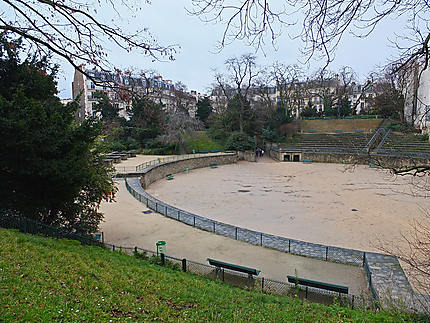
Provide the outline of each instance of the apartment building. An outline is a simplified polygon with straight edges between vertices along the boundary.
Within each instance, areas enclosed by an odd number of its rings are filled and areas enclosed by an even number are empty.
[[[405,100],[404,111],[405,120],[410,124],[427,132],[430,132],[430,67],[425,65],[424,58],[419,58],[412,61],[401,70],[401,82],[403,86],[403,92]]]
[[[288,84],[279,84],[276,86],[258,87],[254,87],[248,90],[248,99],[252,105],[258,102],[266,101],[270,100],[272,104],[281,103],[291,108],[295,117],[299,119],[301,111],[310,105],[313,108],[318,112],[324,112],[324,98],[331,98],[333,106],[336,106],[340,96],[347,96],[351,103],[351,107],[355,107],[355,113],[358,114],[363,111],[369,111],[372,105],[372,99],[376,96],[372,90],[354,82],[345,86],[340,86],[337,78],[320,80],[309,80]],[[228,102],[228,98],[220,87],[215,87],[212,92],[210,97],[216,112],[216,110],[226,106]],[[228,92],[230,97],[238,90],[232,89],[223,89]]]
[[[165,80],[160,76],[147,76],[144,74],[137,76],[126,75],[119,73],[108,73],[95,70],[85,69],[85,74],[76,69],[74,74],[74,78],[72,84],[72,94],[74,99],[79,98],[81,107],[77,112],[77,116],[78,120],[82,120],[90,116],[99,116],[94,108],[97,103],[96,92],[100,91],[106,94],[114,106],[119,112],[119,116],[128,119],[131,107],[133,95],[138,95],[145,96],[157,103],[161,103],[167,111],[174,112],[180,107],[185,108],[193,118],[195,115],[197,102],[200,94],[195,91],[189,93],[181,89],[175,87],[171,80]]]

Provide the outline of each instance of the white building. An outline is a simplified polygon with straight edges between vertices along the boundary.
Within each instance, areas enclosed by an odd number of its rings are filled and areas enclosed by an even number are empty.
[[[404,68],[401,73],[404,84],[403,92],[405,99],[404,114],[406,122],[427,132],[430,130],[430,68],[429,66],[423,71],[424,65],[423,59],[418,59],[413,61]]]

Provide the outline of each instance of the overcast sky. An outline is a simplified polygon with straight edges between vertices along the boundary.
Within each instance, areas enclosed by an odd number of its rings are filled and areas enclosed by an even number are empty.
[[[169,79],[174,82],[181,81],[191,90],[195,90],[204,93],[213,81],[213,68],[223,72],[223,66],[226,59],[246,53],[256,54],[258,65],[268,65],[276,61],[283,62],[287,64],[297,64],[304,60],[300,54],[299,49],[302,44],[300,40],[292,40],[286,30],[276,42],[275,48],[269,43],[264,47],[266,56],[261,51],[256,53],[254,48],[247,47],[244,43],[237,41],[217,53],[216,46],[221,37],[225,27],[221,24],[205,24],[196,17],[188,15],[184,7],[190,5],[190,0],[165,0],[156,1],[149,5],[144,5],[138,13],[136,19],[132,19],[129,12],[121,13],[121,19],[117,18],[117,24],[122,26],[126,30],[131,32],[146,26],[162,45],[180,45],[180,50],[175,56],[175,60],[166,62],[158,61],[154,62],[150,59],[142,55],[130,54],[106,46],[112,63],[123,69],[133,67],[138,70],[155,69],[165,79]],[[396,54],[395,50],[390,43],[390,38],[394,37],[393,32],[399,24],[395,21],[387,21],[377,27],[373,34],[365,39],[360,39],[348,34],[342,41],[336,53],[336,57],[329,69],[336,70],[343,66],[351,66],[363,82],[367,75]],[[58,80],[60,98],[71,98],[71,84],[74,72],[72,68],[66,64],[61,64],[61,70]],[[323,62],[314,60],[305,69],[311,75],[318,67],[322,67]],[[102,7],[98,13],[110,18],[113,13]],[[280,3],[284,0],[272,0]]]

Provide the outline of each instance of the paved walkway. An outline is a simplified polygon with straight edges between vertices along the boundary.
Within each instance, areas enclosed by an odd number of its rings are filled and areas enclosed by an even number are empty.
[[[155,242],[164,239],[167,243],[167,254],[179,258],[185,258],[202,263],[207,263],[207,258],[211,258],[255,268],[262,271],[260,276],[286,282],[286,275],[292,275],[296,274],[300,277],[348,286],[351,294],[358,295],[367,294],[365,273],[361,267],[332,263],[310,258],[293,255],[253,245],[200,230],[163,216],[157,213],[146,214],[142,212],[148,210],[144,205],[135,199],[128,192],[123,181],[118,181],[117,184],[119,189],[115,203],[106,203],[102,205],[101,210],[105,215],[105,222],[100,225],[105,237],[105,241],[126,247],[132,247],[137,246],[142,248],[155,250]]]

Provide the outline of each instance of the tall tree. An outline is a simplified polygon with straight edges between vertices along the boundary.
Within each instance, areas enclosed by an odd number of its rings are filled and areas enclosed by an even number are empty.
[[[205,124],[206,128],[208,126],[207,122],[208,118],[212,112],[212,106],[209,98],[208,97],[204,97],[203,99],[198,101],[197,104],[196,117]]]
[[[222,91],[223,95],[230,101],[235,100],[231,103],[235,106],[235,112],[236,110],[239,126],[239,131],[244,133],[244,127],[246,115],[248,113],[247,108],[249,104],[249,97],[256,78],[260,72],[256,66],[256,57],[250,54],[246,54],[237,59],[237,57],[231,58],[225,61],[225,64],[228,71],[228,75],[217,74],[215,75],[217,85]]]
[[[2,141],[0,148],[0,191],[2,195],[0,202],[0,209],[16,211],[25,216],[50,224],[60,225],[81,232],[90,232],[95,231],[103,215],[97,211],[102,200],[112,201],[115,191],[114,184],[95,149],[95,141],[101,130],[101,123],[89,118],[77,126],[74,115],[78,104],[74,102],[64,106],[57,96],[55,78],[56,68],[51,66],[47,59],[39,60],[34,57],[20,58],[21,42],[8,39],[3,33],[0,37],[0,134]]]
[[[169,144],[173,144],[177,145],[178,150],[180,154],[185,153],[185,141],[186,137],[189,133],[193,131],[200,130],[203,128],[203,123],[195,118],[190,117],[186,111],[179,110],[174,113],[170,113],[168,116],[168,119],[164,134],[161,137],[162,142]]]

